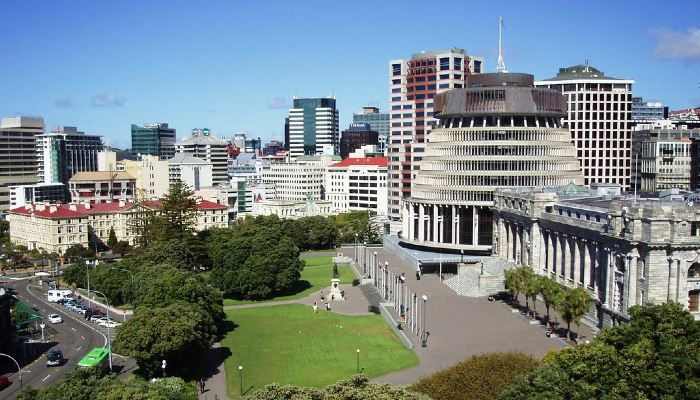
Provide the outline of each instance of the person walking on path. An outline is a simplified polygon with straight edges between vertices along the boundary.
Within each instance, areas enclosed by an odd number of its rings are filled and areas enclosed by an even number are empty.
[[[314,301],[313,308],[314,314],[317,313],[318,306],[316,301]]]
[[[204,393],[205,386],[205,382],[203,378],[201,378],[198,383],[200,393]]]

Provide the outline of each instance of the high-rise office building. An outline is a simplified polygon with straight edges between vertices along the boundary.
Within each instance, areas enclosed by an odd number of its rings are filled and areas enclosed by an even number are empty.
[[[668,107],[663,106],[661,102],[644,102],[643,97],[633,97],[632,102],[632,119],[636,121],[641,120],[645,121],[663,119],[668,119]]]
[[[365,123],[370,125],[370,129],[378,132],[378,148],[380,152],[384,153],[386,149],[386,144],[390,131],[389,127],[390,127],[389,113],[380,113],[378,107],[373,107],[369,106],[367,107],[363,107],[363,113],[353,113],[353,123]]]
[[[425,149],[426,138],[437,122],[433,115],[433,96],[452,89],[464,87],[466,76],[482,72],[483,58],[468,56],[466,50],[456,48],[448,50],[415,53],[410,60],[392,60],[389,65],[390,91],[390,135],[386,145],[387,149],[389,174],[388,215],[392,221],[400,221],[403,199],[411,195],[411,183]]]
[[[293,108],[289,110],[289,148],[291,155],[291,160],[303,155],[314,155],[327,152],[327,147],[332,147],[334,154],[339,154],[339,112],[336,106],[336,96],[331,96],[323,98],[299,98],[295,96],[293,100]]]
[[[176,130],[173,128],[169,128],[167,123],[147,123],[142,125],[131,125],[132,148],[131,151],[134,158],[136,159],[141,155],[152,155],[157,156],[162,160],[166,160],[175,156],[175,150]]]
[[[98,153],[103,150],[103,144],[100,136],[94,135],[87,135],[83,132],[78,131],[76,127],[60,126],[54,126],[49,134],[36,135],[36,149],[38,181],[44,183],[61,183],[65,185],[65,200],[69,198],[68,186],[70,178],[78,172],[98,171]]]
[[[177,153],[187,153],[193,157],[212,163],[212,180],[214,185],[228,182],[228,141],[212,137],[209,129],[200,129],[196,128],[192,130],[192,136],[181,141],[176,144]]]
[[[561,124],[566,112],[566,101],[557,90],[533,87],[534,78],[531,74],[513,73],[491,73],[470,76],[467,80],[466,88],[453,90],[435,96],[435,114],[439,121],[427,143],[420,171],[416,172],[411,197],[405,199],[404,208],[402,240],[413,245],[465,251],[477,254],[489,254],[494,244],[492,208],[495,188],[533,186],[540,188],[584,183],[569,130]],[[521,212],[528,214],[526,204]]]
[[[630,189],[631,183],[632,106],[632,90],[633,80],[606,77],[604,73],[588,65],[578,65],[568,68],[561,68],[556,77],[535,82],[535,85],[559,90],[568,99],[568,114],[565,122],[568,126],[580,160],[586,185],[593,183],[613,183],[621,185],[625,189]]]
[[[370,128],[370,125],[366,123],[352,123],[349,129],[343,131],[340,142],[340,155],[343,160],[349,157],[350,153],[366,145],[373,145],[378,146],[379,139],[379,135],[377,131]]]
[[[35,141],[37,135],[43,134],[45,127],[43,117],[12,116],[3,118],[0,124],[0,212],[6,212],[10,206],[10,186],[33,184],[37,182],[37,167]]]

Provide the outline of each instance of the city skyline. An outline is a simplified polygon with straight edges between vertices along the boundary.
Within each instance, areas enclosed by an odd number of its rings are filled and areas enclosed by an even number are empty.
[[[44,117],[47,132],[55,125],[74,126],[89,135],[101,135],[107,144],[124,149],[131,146],[130,125],[163,121],[178,130],[178,141],[189,136],[192,127],[207,126],[217,138],[243,133],[267,141],[284,139],[284,121],[294,97],[336,96],[340,117],[340,130],[346,129],[363,106],[375,106],[389,112],[389,61],[419,52],[462,47],[470,55],[484,57],[484,72],[496,71],[499,15],[503,17],[504,58],[509,71],[534,74],[536,81],[555,77],[560,68],[588,63],[613,78],[634,79],[633,92],[647,101],[659,101],[673,110],[700,106],[700,24],[692,19],[700,12],[700,4],[695,1],[679,1],[672,4],[594,1],[580,4],[502,2],[497,5],[448,1],[438,9],[426,3],[409,1],[401,4],[368,2],[333,3],[314,1],[290,4],[277,1],[258,3],[232,2],[195,3],[183,2],[157,2],[93,3],[85,1],[41,4],[10,1],[3,3],[3,22],[0,26],[0,45],[4,53],[0,87],[0,116],[23,115]]]

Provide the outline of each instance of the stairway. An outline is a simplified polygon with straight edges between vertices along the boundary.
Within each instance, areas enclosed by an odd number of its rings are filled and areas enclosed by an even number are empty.
[[[504,271],[516,267],[514,262],[492,257],[483,260],[483,278],[481,275],[481,264],[473,265],[460,269],[460,273],[455,277],[445,280],[444,283],[458,294],[463,296],[474,297],[481,297],[500,290],[504,290]]]

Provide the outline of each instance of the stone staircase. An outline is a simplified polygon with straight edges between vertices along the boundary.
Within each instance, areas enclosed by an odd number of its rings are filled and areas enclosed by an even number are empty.
[[[458,294],[470,297],[481,297],[497,291],[504,290],[504,271],[508,269],[515,268],[515,262],[495,258],[488,258],[483,260],[483,276],[481,276],[481,265],[479,264],[460,269],[460,273],[455,277],[445,280],[444,283]]]

